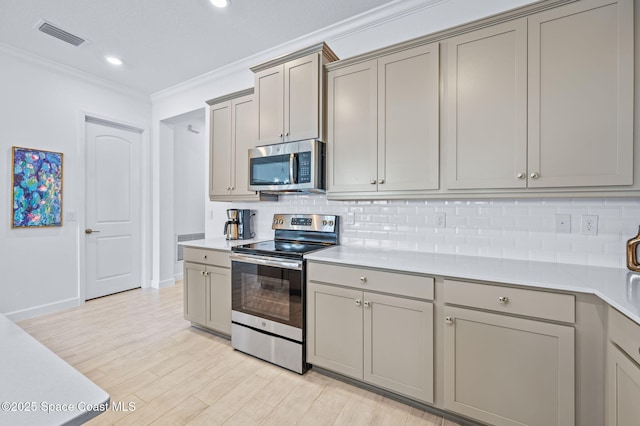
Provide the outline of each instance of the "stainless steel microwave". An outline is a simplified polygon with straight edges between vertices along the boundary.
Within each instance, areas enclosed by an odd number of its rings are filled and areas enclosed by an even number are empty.
[[[325,192],[325,144],[318,140],[304,140],[300,141],[263,146],[249,150],[249,189],[253,191],[274,192]]]

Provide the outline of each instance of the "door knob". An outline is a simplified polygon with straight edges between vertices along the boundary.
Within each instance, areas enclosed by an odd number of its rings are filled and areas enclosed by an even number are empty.
[[[100,231],[93,230],[89,228],[88,228],[86,229],[85,230],[85,234],[99,233]]]

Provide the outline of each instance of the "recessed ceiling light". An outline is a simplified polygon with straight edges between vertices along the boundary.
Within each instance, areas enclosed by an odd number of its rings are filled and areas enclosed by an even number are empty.
[[[227,7],[229,3],[229,1],[227,0],[210,0],[211,3],[215,6],[221,8]]]
[[[117,57],[113,56],[105,56],[105,60],[111,64],[114,65],[119,66],[123,65],[123,60]]]

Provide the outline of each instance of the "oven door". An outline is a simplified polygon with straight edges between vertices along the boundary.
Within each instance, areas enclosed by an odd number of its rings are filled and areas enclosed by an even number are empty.
[[[303,261],[232,253],[232,321],[262,331],[278,335],[301,342],[304,325],[304,278]]]

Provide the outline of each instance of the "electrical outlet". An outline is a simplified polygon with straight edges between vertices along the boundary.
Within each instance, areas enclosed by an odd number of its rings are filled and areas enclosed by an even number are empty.
[[[582,229],[582,234],[587,235],[597,235],[598,231],[598,215],[582,215],[582,221],[581,225]]]
[[[347,213],[344,220],[344,224],[347,225],[354,225],[355,223],[355,212],[347,212]]]
[[[571,215],[569,214],[557,214],[555,215],[556,225],[556,233],[571,233]]]
[[[440,213],[435,213],[435,227],[438,228],[445,228],[446,226],[446,213],[442,212],[438,212]]]

